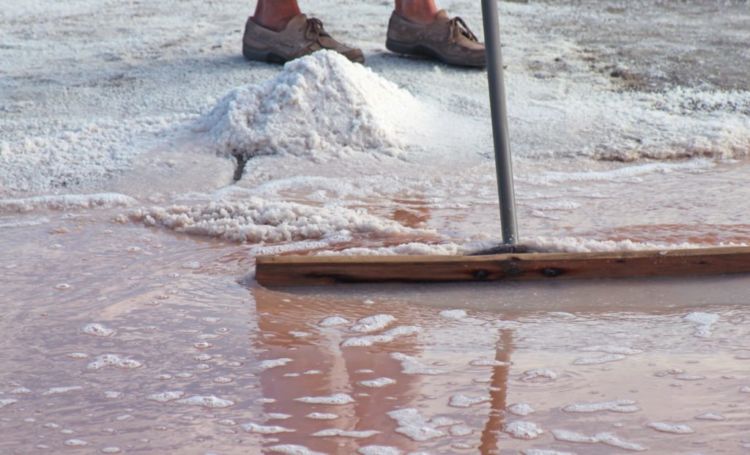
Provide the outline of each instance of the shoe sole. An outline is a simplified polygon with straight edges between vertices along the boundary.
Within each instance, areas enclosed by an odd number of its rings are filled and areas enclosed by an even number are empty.
[[[283,64],[293,59],[286,58],[278,54],[271,51],[265,51],[255,50],[243,44],[243,54],[246,59],[253,61],[259,61],[278,64]],[[344,54],[343,55],[353,62],[363,64],[365,61],[364,55],[360,51],[348,56]]]
[[[265,51],[255,50],[243,44],[243,49],[242,51],[245,58],[252,61],[260,61],[270,63],[283,64],[290,60],[278,54],[271,51]]]
[[[434,59],[449,65],[479,68],[483,68],[487,65],[484,63],[474,63],[462,61],[455,61],[445,57],[440,53],[427,46],[420,44],[412,44],[396,41],[389,38],[386,42],[386,48],[391,51],[400,54],[420,56]]]

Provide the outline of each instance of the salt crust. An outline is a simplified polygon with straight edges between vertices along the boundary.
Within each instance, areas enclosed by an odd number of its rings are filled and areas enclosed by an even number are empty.
[[[52,395],[71,392],[74,391],[78,391],[83,390],[83,386],[68,386],[64,387],[53,387],[42,393],[43,396]]]
[[[719,314],[700,312],[693,312],[688,314],[684,318],[684,320],[696,324],[694,335],[700,338],[707,338],[711,336],[713,326],[719,319]]]
[[[331,327],[350,324],[350,321],[340,316],[331,316],[325,318],[318,323],[319,326],[324,327]]]
[[[268,369],[275,368],[287,365],[289,363],[293,360],[289,358],[280,358],[278,359],[269,359],[261,361],[258,365],[259,370],[264,371]]]
[[[0,409],[5,407],[8,406],[9,406],[18,402],[18,400],[14,399],[0,399]]]
[[[566,452],[548,449],[525,449],[520,452],[524,455],[575,455],[575,453],[570,452]]]
[[[399,137],[415,113],[423,109],[412,95],[374,73],[365,66],[353,64],[340,54],[329,51],[321,51],[288,63],[276,77],[260,84],[243,86],[230,91],[199,123],[197,129],[210,135],[219,154],[251,156],[283,154],[339,157],[353,151],[377,150],[393,155],[402,145]]]
[[[126,195],[115,193],[98,193],[96,194],[78,194],[38,196],[26,198],[14,199],[0,199],[0,213],[21,213],[30,212],[38,210],[65,210],[122,207],[129,207],[135,205],[136,200]]]

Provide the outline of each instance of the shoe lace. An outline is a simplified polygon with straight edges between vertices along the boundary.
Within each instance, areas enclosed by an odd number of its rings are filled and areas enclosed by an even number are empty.
[[[305,37],[309,39],[315,39],[321,36],[328,36],[328,35],[324,28],[322,21],[316,18],[307,18],[307,24],[305,32]]]
[[[470,30],[468,26],[462,18],[458,17],[454,17],[448,21],[451,28],[452,33],[455,33],[456,30],[468,39],[475,42],[479,42],[477,36]]]

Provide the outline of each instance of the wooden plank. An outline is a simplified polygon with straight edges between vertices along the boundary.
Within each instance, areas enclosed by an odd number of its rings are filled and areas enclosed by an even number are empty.
[[[341,283],[377,283],[464,282],[580,279],[671,276],[689,276],[750,273],[750,247],[591,253],[533,253],[478,256],[259,256],[256,261],[256,279],[262,286],[326,285]]]

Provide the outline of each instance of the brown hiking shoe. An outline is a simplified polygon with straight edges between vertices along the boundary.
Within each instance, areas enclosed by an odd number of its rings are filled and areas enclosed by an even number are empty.
[[[277,32],[257,24],[250,17],[247,21],[243,41],[243,54],[247,59],[278,63],[283,63],[312,53],[322,49],[328,49],[340,53],[353,62],[364,63],[364,57],[361,49],[351,48],[333,39],[325,30],[321,21],[314,18],[307,18],[303,13],[291,19],[283,31]]]
[[[477,67],[485,67],[485,48],[460,17],[450,19],[445,10],[440,10],[433,23],[427,25],[413,22],[394,12],[391,16],[387,34],[386,48],[396,53],[427,56],[451,65]]]

